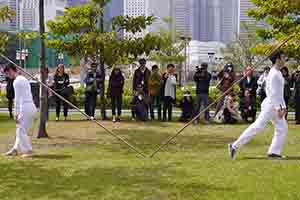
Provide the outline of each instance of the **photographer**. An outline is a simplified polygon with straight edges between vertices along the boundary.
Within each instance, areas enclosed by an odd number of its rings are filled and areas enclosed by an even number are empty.
[[[196,101],[197,101],[196,105],[195,116],[198,115],[201,109],[201,105],[203,105],[203,108],[206,108],[208,106],[209,100],[209,90],[210,82],[212,78],[211,74],[207,71],[208,65],[207,63],[202,63],[200,67],[196,67],[196,72],[194,76],[194,80],[196,84],[196,92],[197,96]],[[204,115],[205,121],[206,122],[210,121],[209,120],[209,110],[208,110],[206,111],[205,112],[205,117]]]
[[[168,114],[168,121],[172,121],[172,113],[173,105],[176,101],[176,85],[177,81],[176,74],[176,68],[174,64],[168,64],[167,69],[167,71],[163,74],[162,78],[163,84],[161,94],[162,92],[163,104],[163,121],[166,121],[167,119],[167,112]]]

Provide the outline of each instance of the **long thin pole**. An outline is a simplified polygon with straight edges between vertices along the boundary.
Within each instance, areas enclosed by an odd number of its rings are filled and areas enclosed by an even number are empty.
[[[234,86],[240,83],[245,77],[244,75],[242,78],[234,82],[234,84],[218,98],[213,102],[209,105],[196,116],[189,122],[177,131],[175,135],[171,137],[166,141],[161,144],[158,148],[158,149],[153,152],[150,156],[150,158],[152,158],[160,151],[172,141],[177,137],[188,127],[193,124],[193,122],[197,120],[200,116],[202,114],[208,110],[214,105],[220,101],[228,92],[232,90]],[[254,65],[253,69],[255,69],[263,63],[273,54],[284,45],[293,38],[294,38],[296,34],[293,34],[280,44],[273,50],[269,54],[269,55],[260,61],[259,61]]]
[[[42,82],[37,79],[32,75],[16,64],[11,60],[7,57],[0,53],[1,58],[2,57],[17,67],[19,71],[23,72],[24,74],[28,76],[32,79],[36,81],[45,88],[63,101],[65,102],[76,110],[89,120],[104,129],[105,131],[125,144],[131,149],[137,153],[144,158],[147,156],[138,149],[122,138],[107,128],[99,122],[96,120],[87,115],[86,113],[82,111],[76,106],[59,94],[49,87],[48,86],[48,85]]]

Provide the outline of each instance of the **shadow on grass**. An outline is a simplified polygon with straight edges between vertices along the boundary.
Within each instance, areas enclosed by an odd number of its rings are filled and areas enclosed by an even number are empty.
[[[191,182],[186,169],[179,170],[163,169],[153,166],[149,168],[108,167],[92,166],[75,170],[76,166],[66,167],[68,166],[58,168],[49,166],[45,167],[45,163],[37,162],[17,162],[15,163],[0,163],[1,167],[0,179],[5,180],[1,184],[0,196],[4,199],[13,199],[17,198],[28,199],[87,199],[109,199],[120,200],[143,199],[191,199],[209,199],[207,194],[218,192],[233,192],[237,189],[229,187],[221,187],[214,185],[210,185],[199,180]],[[177,179],[170,178],[175,172]]]
[[[287,157],[280,159],[276,159],[268,158],[267,156],[263,157],[265,156],[259,156],[255,157],[246,157],[239,159],[242,160],[263,160],[278,161],[300,161],[300,157],[287,156]]]
[[[39,155],[34,155],[33,154],[32,159],[38,159],[53,160],[64,160],[72,158],[72,156],[68,155],[62,155],[46,154],[37,154]]]

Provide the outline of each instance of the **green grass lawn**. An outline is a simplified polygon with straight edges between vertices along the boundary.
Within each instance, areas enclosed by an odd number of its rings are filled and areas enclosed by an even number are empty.
[[[36,157],[26,160],[0,157],[0,200],[44,200],[48,199],[61,200],[89,200],[93,199],[114,200],[166,200],[239,199],[244,200],[263,199],[281,200],[292,199],[300,199],[300,137],[299,128],[292,124],[289,128],[289,135],[284,153],[289,156],[286,160],[277,161],[265,159],[265,155],[272,136],[272,128],[270,127],[266,130],[266,134],[259,136],[248,145],[243,148],[235,161],[228,160],[227,149],[227,144],[235,139],[247,125],[225,126],[226,125],[191,126],[169,146],[152,159],[143,159],[111,136],[107,134],[95,125],[85,121],[75,121],[71,122],[49,122],[48,127],[48,132],[51,138],[47,140],[33,140]],[[183,124],[177,123],[143,123],[123,122],[119,124],[104,122],[105,125],[149,155],[163,141],[172,135]],[[0,116],[0,148],[3,152],[14,139],[14,122],[7,120],[4,116]]]

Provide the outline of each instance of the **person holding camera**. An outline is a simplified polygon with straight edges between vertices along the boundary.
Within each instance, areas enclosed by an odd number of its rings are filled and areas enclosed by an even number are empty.
[[[88,69],[85,80],[84,81],[86,87],[85,88],[85,113],[93,119],[94,119],[95,115],[96,104],[97,100],[97,86],[96,71],[97,65],[93,63],[89,69]]]
[[[54,79],[54,90],[60,95],[66,99],[69,99],[68,89],[70,84],[69,75],[65,72],[65,68],[63,64],[59,64],[55,72]],[[61,98],[56,97],[56,121],[59,121],[61,104],[63,104],[64,114],[65,120],[67,120],[68,114],[68,104],[60,99]]]
[[[174,64],[168,64],[167,69],[167,71],[163,74],[162,78],[163,82],[162,90],[163,106],[163,121],[166,121],[167,119],[167,111],[168,113],[168,121],[171,121],[172,119],[172,113],[173,103],[177,102],[176,101],[176,84],[177,82],[175,72],[176,68]]]
[[[207,71],[208,65],[207,63],[202,63],[200,67],[196,67],[196,72],[194,75],[194,80],[196,84],[196,92],[197,96],[196,101],[196,105],[195,116],[198,115],[201,109],[202,104],[203,105],[203,109],[207,107],[209,103],[209,92],[210,82],[212,78],[212,75]],[[209,120],[209,110],[206,110],[204,116],[205,122],[208,122]]]

